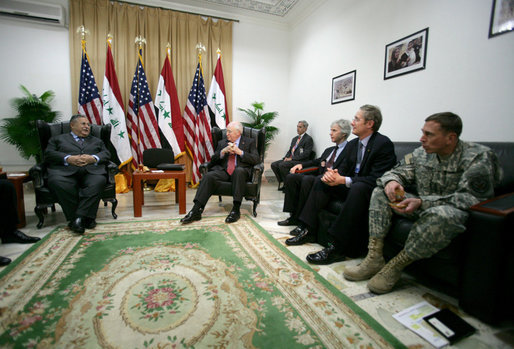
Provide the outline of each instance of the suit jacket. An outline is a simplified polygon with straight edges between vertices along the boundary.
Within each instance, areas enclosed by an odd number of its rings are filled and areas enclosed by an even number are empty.
[[[68,176],[75,174],[81,168],[70,164],[64,166],[64,157],[68,155],[78,155],[82,154],[95,155],[99,157],[99,161],[95,164],[91,164],[84,166],[88,173],[95,174],[105,174],[106,170],[104,164],[108,162],[110,158],[110,153],[101,139],[90,135],[84,139],[84,144],[82,145],[74,139],[71,133],[66,133],[57,136],[51,137],[44,154],[49,174],[56,174]]]
[[[396,164],[396,157],[393,144],[389,138],[375,131],[370,138],[365,151],[360,167],[359,173],[355,175],[355,170],[357,162],[357,153],[359,146],[359,138],[354,139],[348,143],[345,149],[349,149],[347,155],[339,167],[333,167],[338,169],[339,174],[350,177],[353,183],[359,182],[363,182],[373,187],[376,186],[376,180]]]
[[[241,136],[239,147],[243,152],[243,156],[236,155],[236,167],[244,167],[249,171],[253,166],[259,162],[259,156],[254,139],[247,137]],[[226,137],[219,142],[217,147],[211,159],[211,170],[226,170],[228,164],[229,154],[225,154],[221,159],[221,152],[229,143]]]
[[[284,158],[292,157],[292,161],[301,161],[308,160],[313,150],[313,140],[311,136],[305,133],[301,139],[293,154],[291,157],[292,150],[297,141],[299,137],[298,135],[292,139],[290,147]]]
[[[318,167],[316,174],[323,174],[326,169],[326,164],[328,161],[331,154],[336,147],[337,146],[331,146],[333,147],[326,148],[320,157],[312,160],[306,161],[301,163],[304,170],[305,169],[311,167]],[[348,147],[349,143],[347,143],[345,147],[341,152],[334,162],[332,168],[338,168],[342,163],[348,153]]]

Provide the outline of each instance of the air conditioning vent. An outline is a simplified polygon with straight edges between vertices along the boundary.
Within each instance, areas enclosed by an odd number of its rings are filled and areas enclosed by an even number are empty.
[[[33,21],[50,24],[64,26],[65,24],[65,15],[62,6],[56,4],[52,4],[37,2],[33,2],[17,0],[0,0],[0,15],[12,18],[20,19],[26,21]]]

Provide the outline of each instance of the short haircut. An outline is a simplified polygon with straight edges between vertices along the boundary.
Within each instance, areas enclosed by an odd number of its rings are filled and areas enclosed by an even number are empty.
[[[88,118],[84,115],[80,114],[74,114],[70,119],[70,123],[74,122],[76,119],[81,118]]]
[[[374,133],[378,131],[381,125],[382,121],[382,115],[380,110],[379,107],[367,104],[362,106],[358,108],[364,112],[363,114],[365,121],[374,121],[373,129]]]
[[[243,132],[243,126],[240,122],[236,121],[233,121],[228,124],[230,125],[227,125],[227,129],[229,126],[232,127],[238,131],[242,134]]]
[[[463,124],[461,118],[457,115],[451,112],[443,112],[439,113],[433,114],[426,118],[424,122],[432,121],[438,123],[445,133],[452,132],[456,133],[457,137],[459,137],[462,131]]]
[[[338,125],[342,132],[342,133],[346,135],[345,139],[347,139],[351,133],[352,131],[351,121],[344,119],[340,119],[333,122],[332,122],[331,126],[336,125]]]
[[[302,123],[305,128],[307,129],[309,125],[307,121],[303,120],[299,120],[301,121],[298,121],[298,123]]]

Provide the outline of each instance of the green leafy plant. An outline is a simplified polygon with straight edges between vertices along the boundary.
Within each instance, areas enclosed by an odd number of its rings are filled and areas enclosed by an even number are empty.
[[[278,112],[264,112],[264,102],[255,102],[251,104],[254,110],[250,109],[238,108],[238,110],[244,113],[252,122],[242,122],[242,125],[258,129],[265,128],[266,131],[265,148],[266,151],[271,143],[271,142],[279,131],[279,129],[269,124],[279,115]]]
[[[10,102],[11,106],[17,113],[16,117],[3,119],[0,128],[0,139],[16,147],[23,158],[28,159],[35,156],[36,162],[40,162],[41,158],[41,151],[38,134],[36,127],[36,120],[43,120],[47,122],[54,122],[59,115],[58,111],[52,111],[50,104],[55,95],[53,91],[47,91],[38,97],[32,94],[21,84],[20,88],[25,95],[24,97],[13,98]]]

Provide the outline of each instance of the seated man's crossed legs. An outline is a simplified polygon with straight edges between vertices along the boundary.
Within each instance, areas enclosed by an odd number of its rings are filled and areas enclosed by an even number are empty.
[[[312,175],[298,174],[288,174],[285,181],[285,193],[283,211],[289,213],[290,217],[282,221],[277,222],[279,226],[288,226],[301,224],[298,219],[308,197],[312,187],[317,177]]]

